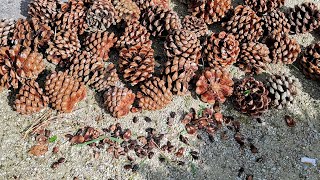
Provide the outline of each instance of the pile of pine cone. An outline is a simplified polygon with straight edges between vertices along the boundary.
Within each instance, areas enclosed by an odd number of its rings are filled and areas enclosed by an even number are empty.
[[[142,110],[160,110],[171,102],[174,95],[186,95],[192,88],[203,101],[208,103],[225,102],[227,97],[234,95],[236,107],[242,112],[254,116],[262,114],[271,104],[280,109],[292,102],[296,91],[295,78],[280,74],[271,76],[265,84],[250,77],[234,84],[228,70],[228,66],[235,65],[250,75],[259,74],[265,70],[268,63],[291,64],[297,60],[301,50],[299,44],[288,35],[310,32],[318,28],[320,24],[320,13],[315,3],[303,3],[290,8],[287,15],[279,9],[284,5],[284,0],[245,0],[244,4],[233,8],[230,0],[180,0],[188,6],[190,13],[181,20],[176,12],[171,7],[168,0],[33,0],[29,3],[28,18],[15,20],[7,19],[0,20],[0,89],[18,90],[14,106],[15,110],[22,114],[32,114],[48,106],[61,112],[71,112],[79,101],[85,98],[88,87],[104,94],[105,109],[115,117],[120,118],[131,112],[138,112]],[[320,59],[319,52],[320,42],[309,46],[298,61],[303,73],[310,78],[320,81]],[[156,63],[152,46],[152,39],[164,40],[165,62],[162,68],[162,73],[155,74]],[[208,25],[219,22],[224,29],[218,33],[208,34]],[[44,73],[46,66],[45,60],[56,65],[56,72]],[[110,52],[115,50],[119,56],[116,62],[110,62]],[[43,86],[39,85],[40,79],[46,79]],[[196,82],[193,87],[191,82]]]

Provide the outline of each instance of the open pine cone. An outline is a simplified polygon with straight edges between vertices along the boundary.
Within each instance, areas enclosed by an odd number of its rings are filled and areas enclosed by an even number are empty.
[[[260,14],[262,14],[273,10],[282,7],[284,4],[285,0],[245,0],[245,4],[249,6],[256,12]]]
[[[314,80],[320,81],[320,43],[314,43],[316,44],[312,44],[307,47],[303,54],[303,57],[299,60],[300,67],[307,78],[310,78]]]
[[[117,14],[117,23],[120,23],[122,19],[123,20],[128,23],[139,20],[140,16],[140,10],[136,3],[135,3],[131,0],[113,0],[112,2],[114,6],[115,10]]]
[[[51,23],[55,22],[56,18],[57,18],[58,10],[60,9],[61,3],[60,1],[54,0],[32,0],[29,4],[29,6],[28,13],[30,17],[40,19],[43,24],[52,25]]]
[[[279,10],[277,9],[275,10],[273,10],[264,15],[262,18],[264,22],[265,30],[266,34],[278,33],[285,34],[289,33],[291,27],[285,14]]]
[[[208,28],[207,24],[206,24],[202,18],[198,18],[194,16],[191,16],[187,15],[183,20],[182,25],[183,23],[183,29],[188,30],[195,33],[196,34],[198,38],[207,34]]]
[[[140,107],[144,110],[158,110],[163,108],[169,104],[172,100],[173,96],[170,90],[165,86],[165,82],[159,78],[157,77],[153,77],[146,82],[142,84],[141,83],[140,90],[137,95],[139,106]]]
[[[231,6],[231,0],[195,0],[188,3],[189,5],[189,10],[193,16],[203,19],[208,24],[213,24],[213,23],[221,21],[221,19],[225,17],[228,11],[230,10]]]
[[[40,88],[37,82],[33,80],[29,80],[25,82],[25,83],[20,89],[18,94],[16,96],[14,107],[14,109],[18,112],[22,114],[27,114],[27,115],[35,113],[46,107],[48,104],[49,99],[48,98],[43,92],[42,88]]]
[[[270,97],[272,101],[272,105],[276,107],[278,109],[282,109],[288,105],[292,104],[294,100],[294,98],[297,93],[296,84],[299,80],[295,78],[294,77],[284,73],[283,74],[277,75],[272,75],[269,79],[268,77],[267,83],[266,85],[269,91],[269,97]]]
[[[87,12],[87,18],[86,18],[88,26],[93,29],[105,30],[109,28],[111,26],[116,24],[117,17],[117,13],[111,1],[109,0],[95,0],[92,6],[91,6]]]
[[[12,38],[15,27],[15,20],[11,19],[0,19],[0,46],[6,46],[10,44],[11,38]]]
[[[269,104],[271,100],[268,96],[269,93],[267,89],[262,82],[256,80],[252,77],[248,78],[246,78],[236,84],[234,89],[235,101],[236,108],[242,113],[247,114],[253,116],[259,116],[263,113],[268,110]]]
[[[46,94],[49,98],[49,102],[51,103],[53,109],[66,113],[72,112],[73,109],[76,103],[80,102],[81,100],[85,98],[86,94],[86,88],[83,83],[80,82],[71,77],[64,72],[55,72],[53,73],[47,77],[45,84],[45,88]]]
[[[207,37],[207,38],[204,44],[203,55],[203,56],[210,67],[222,66],[222,67],[231,65],[235,63],[240,51],[239,44],[240,43],[236,40],[234,35],[227,33],[223,31],[218,34],[213,33],[211,36]]]
[[[25,47],[31,47],[32,39],[32,30],[30,25],[28,21],[29,20],[23,19],[18,19],[16,23],[15,29],[14,30],[12,39],[14,42],[14,44],[19,44]]]
[[[117,72],[117,71],[114,64],[112,63],[111,63],[106,67],[102,67],[97,70],[97,73],[93,73],[95,74],[90,78],[91,85],[89,86],[91,87],[97,91],[99,92],[104,91],[111,87],[112,86],[117,86],[115,85],[119,82],[119,78]]]
[[[206,70],[204,71],[198,80],[196,84],[196,93],[200,96],[202,101],[204,102],[213,104],[217,102],[224,103],[226,99],[226,97],[231,96],[233,91],[233,81],[228,73],[221,68],[213,68],[215,69]]]
[[[129,113],[133,103],[134,103],[135,98],[135,94],[130,90],[127,88],[112,87],[107,90],[104,95],[104,104],[107,110],[111,113],[113,117],[120,118],[128,114]]]
[[[142,11],[150,7],[155,5],[154,0],[133,0],[133,2],[135,2],[141,11]]]
[[[152,75],[154,71],[155,66],[154,51],[150,45],[146,44],[140,45],[142,44],[138,44],[136,45],[129,48],[129,49],[125,48],[120,51],[120,56],[119,54],[120,59],[119,66],[121,70],[124,74],[123,75],[124,79],[128,82],[133,86],[152,77]]]
[[[261,19],[250,7],[240,5],[235,8],[233,17],[227,22],[223,24],[227,31],[228,32],[233,34],[239,42],[243,42],[254,41],[254,42],[259,41],[259,40],[263,35],[263,23]]]
[[[293,34],[304,33],[312,31],[320,26],[320,13],[318,8],[316,4],[309,2],[305,2],[290,9],[289,20],[290,25],[291,23],[291,28],[290,33]]]
[[[248,42],[250,43],[243,43],[240,47],[239,59],[238,60],[236,64],[240,69],[244,71],[248,74],[261,74],[264,69],[265,71],[265,65],[271,62],[271,60],[269,57],[269,53],[270,53],[269,49],[265,44],[253,42]]]

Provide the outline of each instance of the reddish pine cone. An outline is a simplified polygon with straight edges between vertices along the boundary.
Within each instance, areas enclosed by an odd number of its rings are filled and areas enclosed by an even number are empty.
[[[32,42],[32,32],[31,27],[28,21],[29,20],[22,19],[18,19],[16,23],[15,30],[14,30],[12,39],[14,42],[14,44],[19,44],[25,47],[30,47]]]
[[[157,77],[154,77],[142,84],[141,83],[140,90],[137,95],[139,107],[140,107],[145,110],[158,110],[163,108],[169,104],[172,100],[173,96],[170,90],[165,86],[165,82]]]
[[[93,4],[89,9],[87,12],[87,17],[86,19],[88,24],[90,28],[94,29],[105,30],[109,28],[111,26],[116,24],[117,14],[117,13],[111,1],[109,0],[95,0]]]
[[[50,24],[54,22],[55,22],[58,11],[60,8],[61,2],[56,0],[33,0],[29,3],[28,7],[29,5],[28,13],[30,17],[40,19],[43,24]]]
[[[208,24],[213,24],[213,23],[221,21],[221,19],[225,17],[227,13],[231,8],[231,0],[195,0],[191,2],[189,2],[189,10],[193,16],[203,19]]]
[[[220,68],[214,68],[216,69],[205,70],[198,80],[196,84],[196,93],[200,96],[202,101],[208,103],[214,104],[217,101],[221,103],[225,103],[226,97],[231,96],[233,91],[233,81],[230,76],[227,72]]]
[[[105,108],[111,113],[113,117],[120,118],[127,115],[129,113],[133,103],[134,103],[135,98],[135,94],[130,90],[127,88],[112,87],[107,90],[104,95],[104,100]]]
[[[302,57],[299,62],[300,66],[300,67],[307,78],[310,78],[314,80],[320,81],[320,43],[316,43],[308,46],[304,52]]]
[[[235,63],[240,51],[239,44],[239,43],[235,38],[235,36],[231,34],[227,34],[227,33],[223,31],[218,34],[213,33],[211,36],[207,37],[207,38],[204,44],[203,57],[204,55],[205,60],[209,65],[211,67],[222,66],[222,67],[231,65]]]
[[[83,99],[85,98],[86,94],[86,88],[83,83],[81,83],[65,73],[61,72],[55,72],[53,73],[47,77],[45,84],[45,88],[46,94],[49,98],[49,101],[54,109],[62,112],[67,113],[72,112],[73,109],[75,105]]]
[[[223,24],[227,31],[228,32],[233,34],[239,42],[243,42],[254,41],[254,42],[259,41],[263,34],[263,29],[262,27],[263,23],[260,17],[249,7],[240,5],[235,8],[233,17],[227,22]]]
[[[44,95],[42,88],[40,88],[37,82],[33,80],[29,80],[25,82],[25,84],[20,88],[19,92],[16,96],[15,102],[14,109],[21,114],[27,114],[27,115],[35,113],[48,106],[48,101],[49,101],[48,97]]]
[[[6,46],[11,43],[10,42],[12,37],[12,35],[13,34],[15,27],[15,20],[11,19],[0,19],[0,46]]]
[[[273,10],[264,15],[262,18],[264,22],[265,30],[266,34],[278,33],[285,34],[289,33],[291,27],[285,14],[279,10],[277,9],[275,10]]]
[[[99,92],[104,91],[112,86],[117,86],[115,85],[119,82],[119,78],[117,72],[117,71],[114,64],[112,63],[110,63],[106,68],[104,67],[98,69],[90,79],[91,84],[90,87],[91,87],[97,91]]]
[[[207,24],[206,24],[202,18],[199,18],[192,16],[187,15],[183,20],[182,25],[183,23],[183,29],[188,30],[195,33],[196,34],[198,38],[207,34],[208,28]]]
[[[260,14],[262,14],[279,8],[283,6],[285,2],[285,0],[245,0],[245,4],[249,6],[256,12]]]
[[[269,104],[271,100],[268,96],[269,92],[268,91],[262,82],[256,80],[253,77],[244,79],[240,82],[238,82],[235,86],[234,94],[235,96],[235,105],[238,110],[242,113],[247,114],[253,116],[259,116],[263,113],[268,110]]]
[[[141,11],[142,11],[150,7],[150,6],[154,6],[155,5],[154,0],[133,0],[133,2],[135,2]]]
[[[115,10],[117,14],[117,23],[120,23],[122,19],[123,20],[128,23],[138,20],[140,17],[140,10],[138,6],[131,0],[113,0],[112,2],[114,6]]]

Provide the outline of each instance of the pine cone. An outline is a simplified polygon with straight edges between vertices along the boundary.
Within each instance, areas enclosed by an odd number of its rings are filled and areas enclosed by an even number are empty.
[[[187,15],[183,20],[182,25],[183,23],[183,29],[188,30],[195,33],[196,34],[198,38],[207,34],[208,28],[208,27],[202,18],[199,18],[192,16]]]
[[[227,34],[227,33],[223,31],[218,34],[213,34],[207,38],[205,43],[204,44],[204,50],[203,55],[205,59],[208,63],[210,67],[221,66],[223,66],[222,67],[231,65],[235,63],[240,51],[239,44],[239,43],[235,38],[235,36],[231,34]]]
[[[107,110],[111,113],[113,117],[120,118],[127,115],[129,113],[133,103],[134,103],[135,98],[135,94],[130,90],[128,88],[124,88],[114,87],[107,90],[104,95],[104,103]]]
[[[303,33],[310,32],[319,27],[320,23],[320,13],[316,4],[309,2],[305,2],[290,9],[289,20],[289,22],[291,25],[290,33],[293,34]]]
[[[51,40],[48,44],[50,45],[46,51],[48,61],[55,64],[61,63],[61,61],[65,61],[69,58],[75,53],[80,50],[80,42],[76,33],[75,33],[71,30],[67,30],[69,31],[61,31],[57,33],[56,32],[55,38],[52,43]]]
[[[48,97],[44,95],[43,91],[39,86],[37,82],[33,80],[29,80],[25,82],[25,84],[20,88],[19,92],[16,96],[14,108],[16,111],[22,114],[27,114],[27,115],[35,113],[48,106],[48,101],[49,101]]]
[[[95,0],[93,4],[89,9],[87,13],[87,22],[89,26],[90,27],[95,29],[104,30],[108,29],[111,25],[116,25],[117,13],[113,5],[110,0]]]
[[[119,82],[119,78],[114,64],[112,63],[105,68],[104,67],[100,68],[97,71],[91,78],[90,80],[91,84],[90,86],[94,89],[99,92],[104,91],[112,86],[114,86]]]
[[[269,12],[262,17],[263,21],[264,21],[265,31],[267,31],[266,35],[267,34],[278,33],[288,34],[290,30],[290,25],[287,18],[285,14],[279,10],[276,9]]]
[[[227,22],[222,24],[227,30],[227,32],[232,33],[240,43],[243,42],[252,41],[256,42],[257,41],[262,37],[263,33],[263,27],[262,29],[263,23],[260,17],[259,18],[256,14],[250,7],[240,5],[235,8],[233,17]]]
[[[159,78],[158,77],[154,77],[142,84],[141,83],[140,90],[137,95],[139,106],[140,107],[145,110],[158,110],[163,108],[167,105],[172,101],[173,96],[170,90],[166,87],[165,86],[165,82]]]
[[[272,105],[276,107],[277,109],[281,109],[293,103],[294,99],[294,97],[297,93],[296,84],[299,80],[295,78],[294,77],[287,74],[281,74],[279,75],[273,75],[272,77],[268,78],[267,83],[266,85],[269,91],[269,97],[270,97],[272,101]]]
[[[173,31],[181,28],[181,23],[177,13],[172,10],[168,9],[165,9],[159,6],[151,6],[142,12],[141,19],[141,24],[146,27],[149,32],[150,32],[152,36],[164,36],[168,34]]]
[[[150,39],[150,34],[144,26],[143,26],[138,22],[133,22],[126,27],[125,30],[124,34],[120,37],[116,45],[117,48],[120,49],[125,48],[129,48],[132,46],[134,46],[140,43],[143,44],[147,44],[151,46],[152,42]]]
[[[202,74],[198,80],[196,84],[196,92],[200,97],[201,95],[201,100],[204,102],[213,104],[217,101],[221,103],[225,103],[226,97],[231,96],[233,91],[233,81],[230,76],[227,72],[220,68],[214,68],[216,69],[205,70]]]
[[[268,110],[268,107],[271,100],[268,96],[269,92],[268,91],[262,82],[258,81],[251,77],[252,78],[247,78],[236,84],[235,87],[234,94],[236,99],[235,100],[236,108],[242,113],[247,114],[253,116],[259,116],[263,113]]]
[[[131,23],[130,22],[139,20],[140,16],[140,10],[136,3],[135,3],[131,0],[113,0],[112,2],[114,6],[115,10],[117,14],[117,23],[120,23],[122,19],[123,20],[127,23]]]
[[[11,19],[0,19],[0,46],[5,46],[9,45],[10,42],[14,31],[15,25],[15,20]]]
[[[113,47],[117,40],[117,38],[114,33],[110,33],[106,31],[99,31],[92,33],[86,37],[85,41],[83,45],[85,46],[85,50],[91,53],[92,54],[98,55],[98,57],[104,59],[105,61],[109,60],[109,53],[111,48]]]
[[[141,11],[142,11],[150,7],[155,5],[154,0],[133,0],[133,2],[135,2]]]
[[[53,22],[55,22],[58,11],[59,8],[61,4],[60,3],[58,0],[32,0],[29,4],[29,8],[28,13],[31,17],[35,18],[40,19],[43,24],[50,24]]]
[[[311,79],[320,81],[320,43],[314,43],[316,44],[312,44],[307,47],[303,54],[303,57],[299,60],[300,67],[307,78],[311,78]]]
[[[197,37],[196,34],[190,31],[181,29],[180,30],[176,30],[169,34],[166,39],[164,46],[165,51],[168,58],[171,59],[175,57],[182,57],[187,59],[188,60],[193,61],[197,63],[201,56],[201,52],[200,42]]]
[[[53,73],[47,77],[45,84],[45,88],[46,94],[49,98],[49,101],[54,109],[62,112],[67,113],[72,112],[73,109],[76,103],[80,102],[81,100],[85,98],[86,94],[86,88],[83,83],[81,83],[77,81],[66,73],[60,72],[55,72]]]
[[[263,14],[270,11],[274,10],[283,6],[285,1],[286,0],[245,0],[245,5],[250,6],[251,10],[252,9],[256,12],[260,14]]]
[[[192,15],[201,19],[205,19],[203,20],[208,24],[213,24],[213,23],[221,21],[221,19],[225,17],[227,13],[231,8],[231,0],[195,0],[189,3],[189,8]]]
[[[14,89],[18,89],[18,81],[24,81],[24,79],[36,79],[40,73],[44,70],[45,66],[41,54],[35,52],[31,52],[31,49],[29,48],[22,49],[20,45],[16,45],[11,49],[7,46],[0,48],[0,64],[1,68],[0,75],[0,86],[7,88],[13,87]]]
[[[142,44],[138,44],[134,46],[133,46],[128,49],[125,48],[120,51],[120,64],[119,64],[121,72],[125,73],[123,75],[124,79],[128,82],[133,86],[152,77],[152,75],[154,71],[155,66],[154,51],[151,47],[151,46],[147,44],[141,45]]]
[[[12,41],[13,39],[14,43],[15,44],[19,44],[25,47],[31,47],[32,39],[32,30],[30,25],[28,21],[29,20],[23,19],[18,19],[18,21],[16,23],[15,29],[14,29]]]
[[[240,47],[239,59],[236,64],[239,68],[249,74],[261,74],[264,69],[265,71],[265,66],[266,64],[271,62],[271,60],[269,57],[269,53],[270,53],[269,49],[266,45],[261,43],[250,42],[248,43],[243,43]]]

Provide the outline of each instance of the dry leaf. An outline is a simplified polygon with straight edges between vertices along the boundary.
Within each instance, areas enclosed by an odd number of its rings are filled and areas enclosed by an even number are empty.
[[[48,146],[45,144],[39,144],[41,145],[36,145],[32,146],[29,152],[29,154],[36,156],[40,156],[45,154],[48,150]]]

